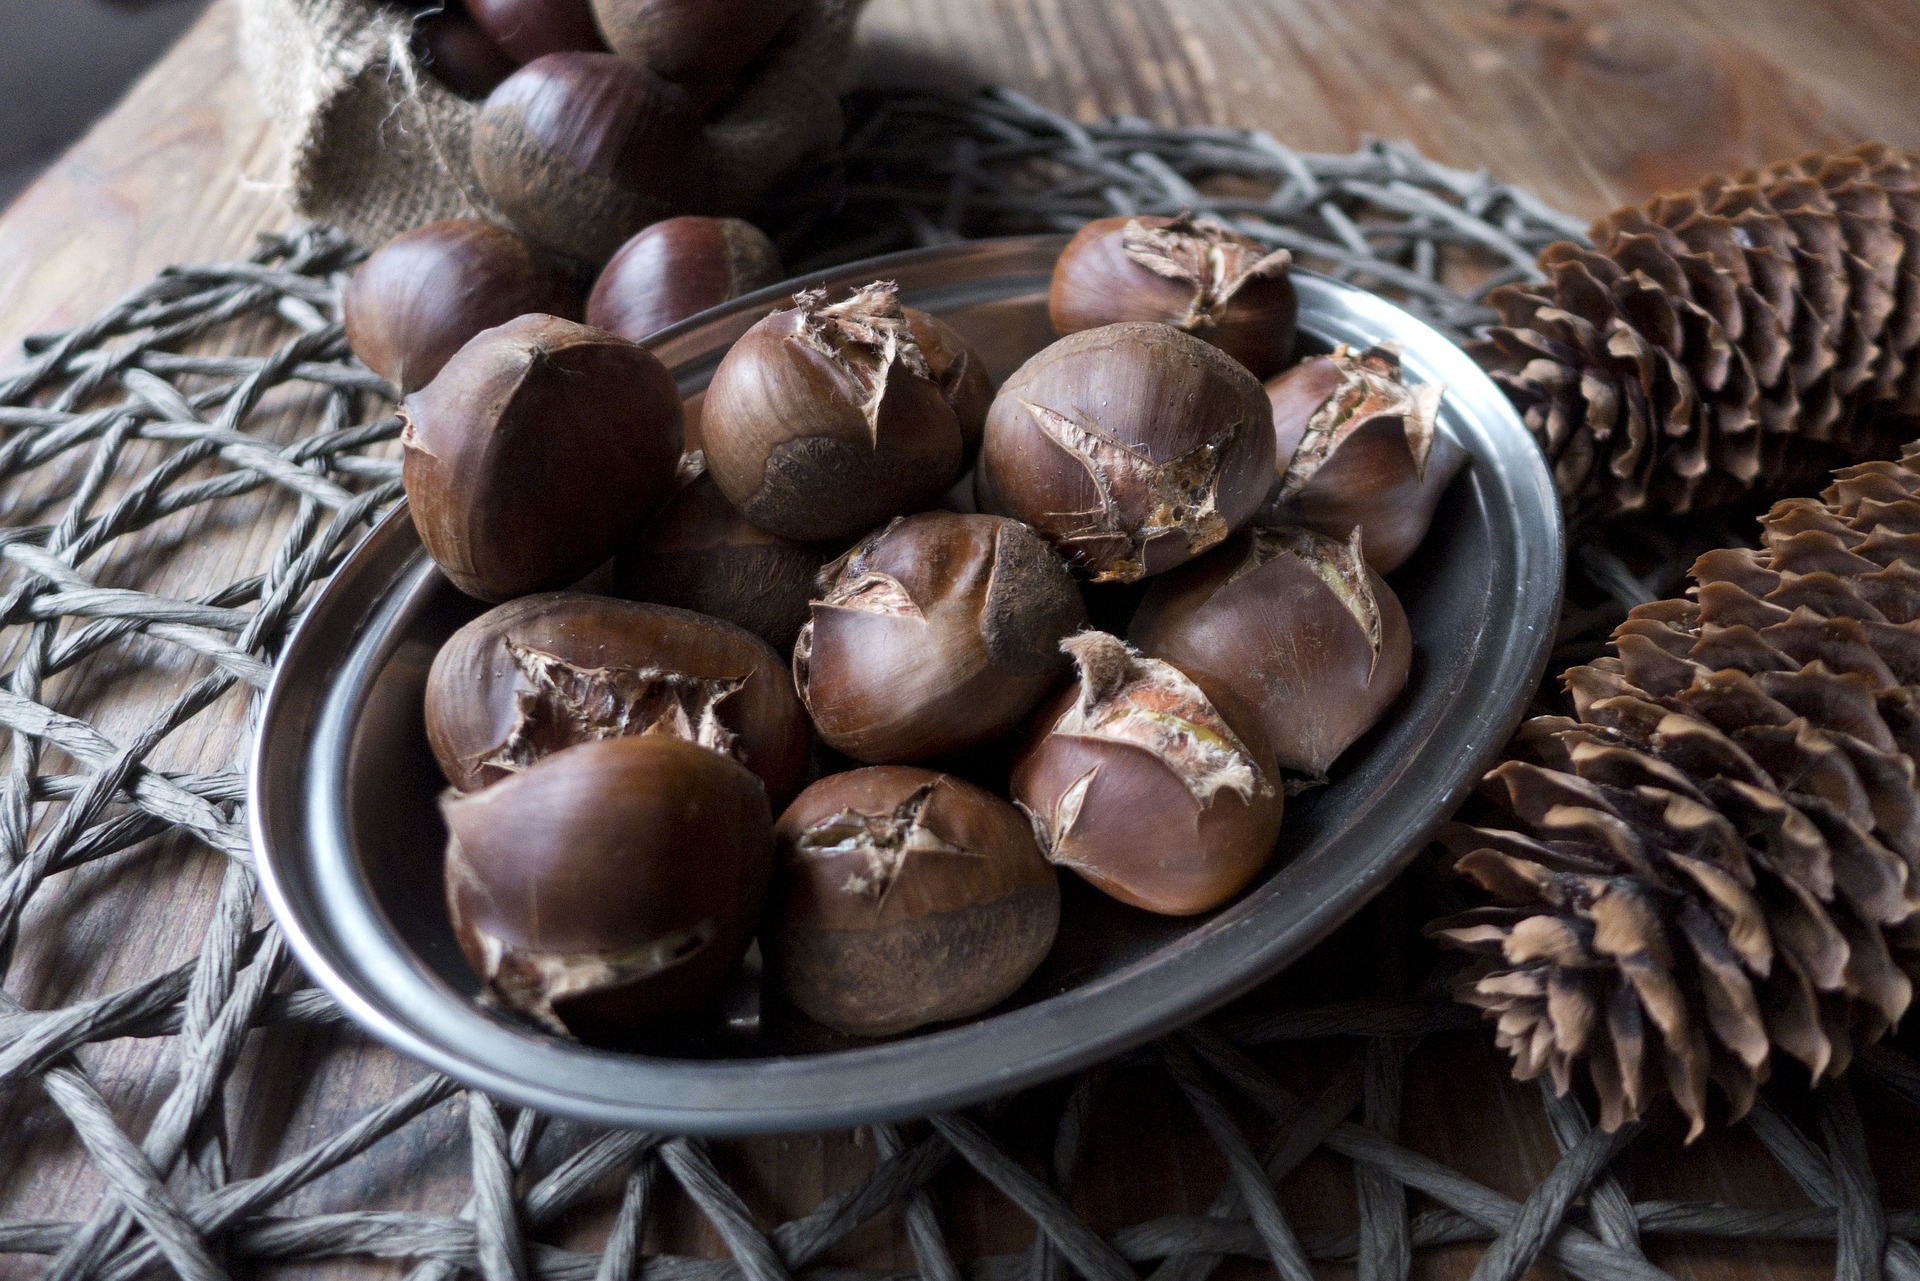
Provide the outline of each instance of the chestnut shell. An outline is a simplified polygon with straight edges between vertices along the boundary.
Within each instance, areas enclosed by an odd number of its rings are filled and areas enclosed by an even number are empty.
[[[575,51],[604,51],[606,47],[595,23],[589,0],[464,0],[471,17],[495,43],[521,65],[548,54]]]
[[[754,61],[802,6],[802,0],[592,0],[593,11],[609,45],[622,56],[639,60],[667,78],[686,83],[721,80],[736,75]]]
[[[736,759],[762,779],[774,804],[783,804],[798,791],[805,775],[810,741],[807,720],[786,676],[784,659],[759,639],[723,621],[677,609],[578,593],[558,592],[525,597],[492,609],[454,633],[436,654],[424,693],[428,741],[450,784],[461,792],[477,790],[527,769],[542,758],[582,742],[635,734],[663,734],[686,738]]]
[[[1024,816],[1010,803],[962,780],[923,769],[888,765],[833,775],[814,783],[786,810],[776,825],[781,889],[774,933],[773,965],[785,996],[813,1019],[848,1034],[877,1037],[981,1013],[1013,993],[1043,960],[1057,932],[1060,890]]]
[[[778,282],[784,275],[776,249],[766,235],[752,224],[739,219],[687,215],[651,224],[624,243],[601,272],[586,302],[586,322],[637,342],[709,308]]]
[[[754,774],[727,757],[670,737],[648,736],[597,741],[569,748],[479,793],[444,797],[441,808],[449,829],[445,879],[449,909],[461,949],[485,983],[488,997],[553,1029],[601,1044],[625,1044],[651,1024],[692,1013],[719,987],[750,945],[764,907],[773,854],[771,815],[764,788]]]

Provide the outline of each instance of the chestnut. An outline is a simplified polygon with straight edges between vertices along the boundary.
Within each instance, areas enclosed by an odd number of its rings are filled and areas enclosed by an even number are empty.
[[[1132,582],[1186,561],[1217,544],[1253,515],[1272,484],[1273,436],[1269,406],[1258,381],[1222,351],[1164,323],[1128,322],[1080,332],[1055,342],[1029,359],[1001,388],[989,413],[976,476],[981,509],[1031,524],[1098,582]]]
[[[1231,698],[1253,710],[1280,766],[1322,782],[1338,755],[1377,721],[1406,685],[1411,661],[1411,634],[1403,609],[1391,589],[1362,559],[1360,529],[1344,542],[1307,530],[1254,528],[1207,557],[1154,582],[1136,612],[1128,635],[1144,652],[1181,668],[1214,697]]]
[[[755,226],[739,219],[687,215],[658,222],[640,231],[620,247],[601,272],[586,302],[586,322],[637,342],[706,309],[777,282],[785,275],[772,242]]]
[[[415,21],[413,44],[415,55],[434,76],[460,97],[477,100],[485,97],[521,63],[493,41],[468,14],[455,8],[423,13]]]
[[[589,0],[465,0],[473,19],[516,63],[524,64],[551,53],[575,51],[605,51],[606,47],[595,24]]]
[[[1312,357],[1267,383],[1276,440],[1276,483],[1258,519],[1265,524],[1303,526],[1342,541],[1360,527],[1367,564],[1383,575],[1410,557],[1425,535],[1443,492],[1467,460],[1466,450],[1435,427],[1445,385],[1431,382],[1410,387],[1404,381],[1397,353],[1382,347],[1358,352],[1342,344],[1331,355]]]
[[[815,602],[793,650],[794,681],[823,741],[853,758],[875,764],[924,760],[990,740],[1017,727],[1068,666],[1059,642],[1085,624],[1084,604],[1066,565],[1032,530],[1016,521],[994,516],[929,512],[900,518],[861,542],[820,575],[824,596]]]
[[[1122,902],[1166,915],[1191,915],[1220,905],[1246,886],[1270,858],[1285,804],[1270,750],[1243,708],[1230,723],[1227,706],[1213,701],[1194,680],[1169,663],[1144,657],[1111,634],[1085,630],[1062,643],[1079,665],[1079,681],[1037,717],[1033,737],[1014,764],[1011,796],[1029,816],[1047,857]]]
[[[727,757],[672,737],[651,735],[594,741],[567,748],[480,792],[444,796],[440,806],[449,831],[444,874],[448,906],[459,947],[484,983],[485,999],[530,1017],[551,1030],[598,1043],[626,1043],[650,1024],[692,1013],[715,991],[744,955],[759,925],[772,865],[772,820],[765,789],[754,773]]]
[[[783,654],[790,653],[796,637],[808,618],[815,577],[834,549],[782,538],[753,526],[730,505],[703,470],[679,489],[657,516],[614,558],[612,589],[618,596],[668,605],[719,618],[747,630]]]
[[[703,208],[712,181],[699,111],[686,91],[633,62],[608,53],[551,53],[532,61],[501,83],[489,96],[474,121],[470,150],[475,170],[486,193],[521,233],[546,248],[591,265],[603,264],[624,241],[652,221]]]
[[[780,892],[772,929],[774,970],[786,999],[814,1020],[845,1033],[876,1038],[980,1013],[1011,995],[1044,959],[1057,933],[1060,897],[1057,876],[1041,854],[1028,820],[1008,801],[951,776],[911,767],[883,765],[829,776],[808,787],[775,824]]]
[[[348,345],[363,363],[407,394],[427,384],[462,346],[478,333],[528,313],[541,313],[577,320],[581,312],[578,292],[552,261],[510,231],[484,219],[462,218],[434,222],[395,237],[373,252],[351,276],[342,301]]]
[[[1295,341],[1298,301],[1290,276],[1291,255],[1284,249],[1272,251],[1210,219],[1183,214],[1177,217],[1121,216],[1091,221],[1072,238],[1056,264],[1049,291],[1049,316],[1057,333],[1064,335],[1121,321],[1155,321],[1173,325],[1222,349],[1260,378],[1284,368]]]
[[[723,621],[677,609],[578,593],[535,594],[496,607],[456,631],[434,657],[424,697],[428,741],[450,784],[460,791],[478,790],[578,742],[642,734],[674,735],[736,759],[762,779],[773,804],[783,804],[799,790],[807,769],[810,735],[805,715],[791,687],[782,658],[761,640]]]
[[[623,56],[639,60],[664,77],[684,83],[723,81],[738,74],[757,58],[801,8],[801,0],[592,0],[592,10],[610,48]]]
[[[646,349],[597,330],[550,316],[529,314],[483,332],[462,347],[429,384],[407,397],[402,407],[403,481],[414,523],[427,551],[460,590],[490,603],[568,585],[608,558],[670,493],[681,444],[681,403],[674,379]]]
[[[964,431],[912,333],[892,282],[875,282],[834,303],[822,289],[795,294],[792,307],[772,312],[747,331],[723,357],[705,393],[701,417],[702,442],[709,471],[729,501],[756,525],[788,538],[809,542],[851,538],[896,515],[927,507],[958,479],[966,453]]]
[[[981,358],[958,332],[935,315],[910,307],[901,307],[911,334],[927,363],[929,372],[960,424],[966,463],[970,465],[981,441],[995,390]]]

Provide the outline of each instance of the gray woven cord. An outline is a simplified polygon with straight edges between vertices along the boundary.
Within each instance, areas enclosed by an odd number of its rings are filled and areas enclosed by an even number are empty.
[[[283,937],[260,915],[245,824],[241,742],[222,742],[204,770],[177,768],[182,732],[223,700],[255,701],[302,606],[399,491],[388,390],[344,350],[337,299],[355,246],[317,228],[267,240],[247,261],[170,269],[85,325],[29,342],[26,363],[0,376],[0,483],[34,501],[0,513],[0,718],[9,746],[0,805],[0,980],[61,914],[33,912],[55,877],[111,858],[135,865],[190,842],[209,853],[164,864],[186,877],[220,867],[214,908],[183,964],[31,1010],[0,985],[0,1088],[35,1126],[66,1126],[106,1190],[79,1221],[0,1220],[0,1254],[38,1257],[48,1275],[79,1281],[130,1281],[170,1273],[196,1281],[246,1274],[267,1263],[378,1259],[406,1266],[411,1281],[445,1281],[462,1271],[493,1281],[856,1281],[881,1275],[831,1265],[836,1250],[867,1223],[898,1216],[918,1274],[932,1281],[1208,1281],[1225,1260],[1246,1259],[1299,1279],[1319,1262],[1352,1263],[1365,1281],[1400,1281],[1416,1252],[1467,1242],[1488,1246],[1478,1275],[1512,1279],[1544,1259],[1592,1281],[1656,1279],[1642,1238],[1833,1241],[1839,1275],[1920,1279],[1920,1211],[1882,1207],[1850,1088],[1763,1100],[1747,1124],[1811,1203],[1791,1210],[1629,1198],[1620,1158],[1651,1139],[1598,1133],[1577,1100],[1540,1096],[1562,1158],[1542,1184],[1518,1201],[1409,1148],[1402,1138],[1429,1039],[1480,1034],[1476,1015],[1437,996],[1409,996],[1391,957],[1373,997],[1316,1008],[1229,1012],[1011,1107],[872,1127],[873,1171],[787,1223],[764,1222],[704,1142],[556,1124],[427,1075],[265,1168],[232,1168],[229,1153],[273,1150],[228,1127],[253,1124],[230,1107],[237,1064],[280,1059],[246,1052],[320,1029],[357,1044],[339,1010],[289,966]],[[1379,142],[1346,156],[1303,156],[1258,133],[1067,121],[1007,92],[964,102],[902,94],[857,100],[846,160],[777,213],[784,243],[801,255],[837,256],[995,232],[1070,227],[1105,212],[1205,209],[1321,268],[1393,294],[1457,334],[1482,321],[1485,289],[1528,273],[1539,246],[1578,227],[1522,192]],[[1117,1074],[1147,1074],[1222,1157],[1227,1175],[1205,1211],[1094,1228],[1073,1209]],[[259,507],[260,560],[191,599],[111,569],[115,552],[163,524]],[[311,1206],[308,1189],[343,1186],[393,1138],[464,1132],[470,1195],[452,1214],[373,1204]],[[1032,1244],[1010,1254],[964,1258],[943,1225],[943,1192],[957,1181],[989,1185],[1036,1225]],[[1352,1166],[1359,1217],[1342,1230],[1300,1232],[1276,1184],[1318,1152]],[[165,1084],[139,1113],[88,1073],[88,1048],[128,1038],[164,1040]],[[667,1201],[698,1214],[731,1256],[712,1260],[645,1251]],[[1854,1081],[1903,1107],[1920,1107],[1920,1065],[1885,1045],[1861,1054]],[[1301,1094],[1282,1086],[1266,1057],[1311,1042],[1336,1071]],[[551,1244],[559,1224],[595,1205],[612,1219],[607,1245],[591,1254]],[[1583,548],[1580,563],[1621,600],[1666,591],[1636,578],[1604,548]],[[173,684],[137,725],[110,714],[119,685],[162,671]],[[1562,627],[1568,645],[1608,622],[1592,610]],[[165,911],[112,888],[120,912]],[[296,395],[309,405],[290,434],[284,406]],[[65,677],[86,666],[85,701]]]

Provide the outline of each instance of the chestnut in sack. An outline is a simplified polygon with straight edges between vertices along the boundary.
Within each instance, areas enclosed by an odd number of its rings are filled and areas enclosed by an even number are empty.
[[[1411,661],[1411,633],[1404,611],[1390,587],[1363,561],[1359,528],[1344,542],[1307,530],[1254,528],[1203,559],[1153,583],[1130,627],[1130,638],[1144,652],[1181,668],[1212,695],[1232,699],[1254,711],[1281,767],[1322,782],[1338,756],[1375,723],[1405,688]]]
[[[773,969],[788,1000],[816,1021],[848,1034],[877,1037],[978,1014],[1011,995],[1044,959],[1054,940],[1059,919],[1059,887],[1025,817],[1008,801],[950,775],[890,765],[832,775],[813,784],[781,816],[776,826],[781,891],[773,929]]]
[[[1143,656],[1106,632],[1085,631],[1062,643],[1079,665],[1079,683],[1042,711],[1012,773],[1011,795],[1030,818],[1046,856],[1122,902],[1167,915],[1191,915],[1219,906],[1248,885],[1272,855],[1285,804],[1273,758],[1255,723],[1241,711],[1232,722],[1202,688],[1174,665]]]
[[[732,759],[673,737],[646,736],[595,741],[568,748],[477,794],[449,794],[440,804],[449,831],[445,870],[448,905],[460,948],[485,984],[485,997],[557,1031],[598,1043],[622,1044],[652,1024],[691,1013],[710,997],[742,958],[759,925],[773,860],[772,821],[764,787],[756,776]]]

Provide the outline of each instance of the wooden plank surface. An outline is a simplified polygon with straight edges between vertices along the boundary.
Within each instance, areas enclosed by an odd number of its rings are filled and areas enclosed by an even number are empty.
[[[1087,116],[1123,111],[1167,123],[1223,122],[1264,128],[1296,147],[1345,151],[1367,133],[1406,139],[1436,158],[1524,184],[1559,206],[1588,216],[1707,172],[1872,137],[1920,149],[1920,28],[1912,0],[1565,0],[875,0],[864,24],[860,76],[871,84],[1012,85],[1047,105]],[[61,163],[0,218],[0,349],[11,354],[20,336],[79,321],[168,263],[242,255],[256,232],[293,221],[274,182],[278,147],[235,63],[233,13],[224,1]],[[7,989],[33,1006],[119,985],[189,958],[220,878],[214,859],[183,850],[76,873],[43,892]],[[304,1148],[418,1077],[419,1069],[343,1031],[280,1036],[250,1052],[229,1101],[240,1175]],[[1410,1068],[1408,1143],[1518,1197],[1550,1169],[1554,1153],[1529,1087],[1511,1085],[1482,1037],[1454,1037],[1420,1051]],[[1121,1083],[1075,1202],[1101,1228],[1206,1207],[1223,1173],[1183,1105],[1141,1085]],[[464,1194],[465,1127],[445,1110],[280,1207],[285,1213],[360,1206],[454,1210]],[[82,1217],[101,1187],[59,1117],[31,1090],[0,1103],[0,1218]],[[1745,1138],[1713,1138],[1679,1155],[1675,1133],[1643,1138],[1632,1163],[1638,1194],[1785,1206],[1803,1202]],[[871,1142],[841,1133],[728,1146],[722,1158],[769,1220],[793,1216],[871,1166]],[[182,595],[257,561],[269,535],[239,513],[132,549],[115,573],[164,567]],[[130,1125],[149,1115],[173,1077],[163,1042],[120,1042],[90,1050],[86,1063]],[[1683,1276],[1814,1278],[1828,1273],[1827,1251],[1806,1247],[1669,1247],[1658,1258]],[[951,1224],[962,1247],[995,1252],[1024,1245],[1025,1222],[977,1184],[942,1187]],[[1351,1212],[1352,1178],[1337,1162],[1316,1159],[1286,1181],[1283,1193],[1302,1231],[1341,1226]],[[230,761],[240,721],[236,699],[179,748],[182,766]],[[869,1266],[910,1265],[901,1231],[870,1227],[834,1258]],[[661,1244],[720,1254],[713,1236],[681,1209],[660,1229]],[[1416,1276],[1467,1277],[1479,1251],[1461,1246],[1426,1256]],[[585,1213],[544,1237],[590,1245],[605,1229],[605,1214]],[[1328,1054],[1301,1054],[1287,1074],[1306,1089],[1330,1072]],[[131,891],[165,897],[130,927],[115,903]],[[1316,973],[1340,969],[1352,945],[1322,954]],[[143,704],[110,710],[107,723],[134,724]],[[0,1259],[0,1275],[30,1272],[26,1259]],[[16,520],[33,495],[0,497]],[[1897,1202],[1914,1205],[1920,1187],[1889,1187]],[[1889,1153],[1903,1145],[1898,1128],[1882,1135]]]

